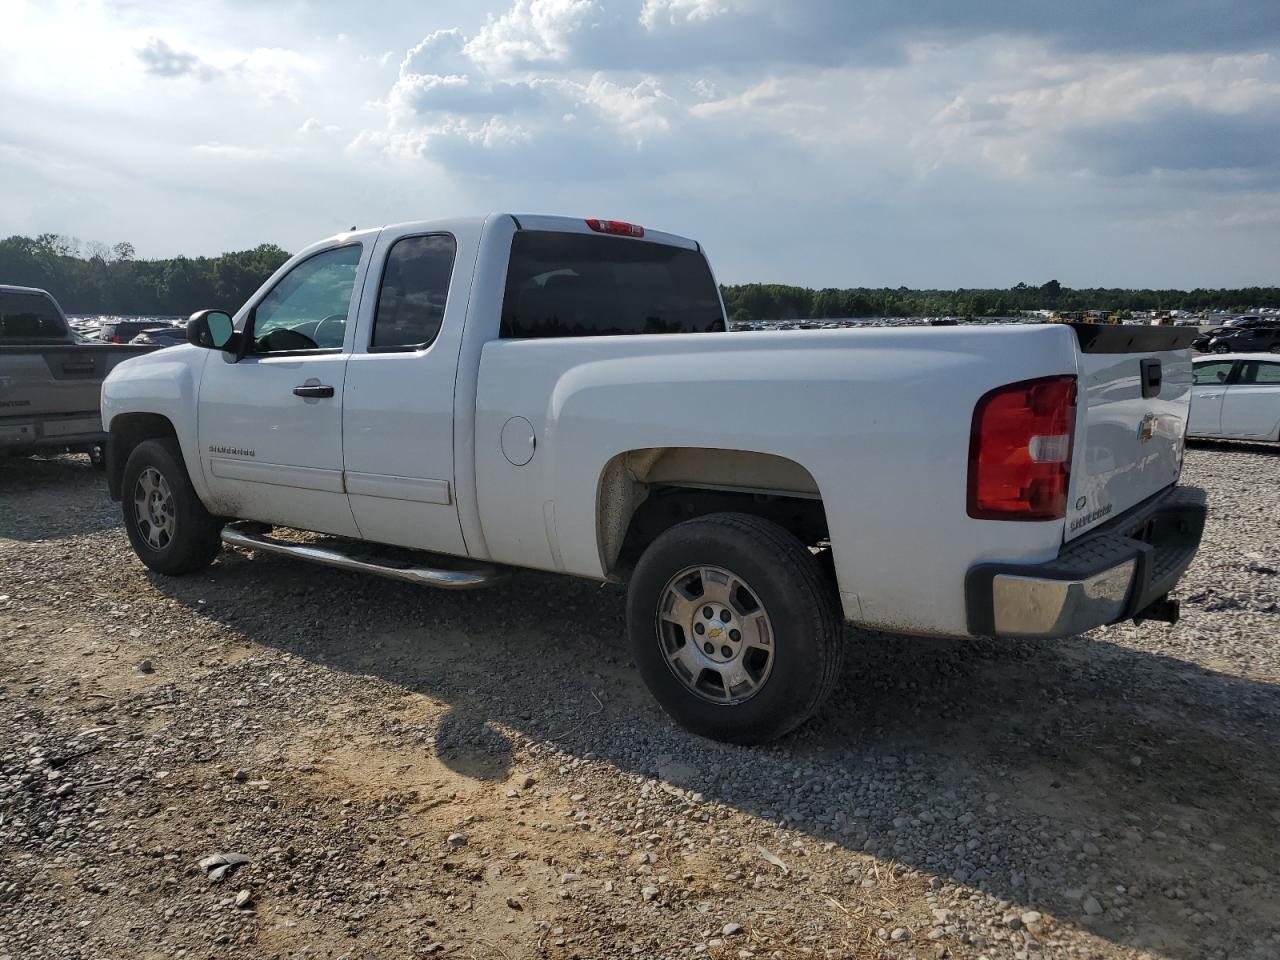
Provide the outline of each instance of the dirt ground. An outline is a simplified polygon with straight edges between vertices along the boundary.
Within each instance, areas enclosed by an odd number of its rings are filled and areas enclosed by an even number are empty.
[[[1056,643],[923,640],[851,631],[844,679],[821,715],[797,733],[764,749],[731,748],[687,735],[654,706],[627,661],[622,588],[529,573],[482,593],[448,594],[228,549],[204,575],[158,578],[134,559],[101,477],[78,457],[0,462],[0,960],[204,957],[549,958],[641,957],[1280,958],[1280,450],[1227,444],[1192,449],[1184,478],[1209,490],[1212,515],[1203,550],[1183,586],[1184,618],[1177,626],[1124,624]],[[200,862],[214,853],[247,857],[215,883]]]

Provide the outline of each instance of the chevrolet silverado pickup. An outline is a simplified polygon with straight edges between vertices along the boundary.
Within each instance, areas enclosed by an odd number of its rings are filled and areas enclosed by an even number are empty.
[[[88,452],[96,465],[102,465],[101,450],[106,438],[100,415],[100,386],[107,373],[120,362],[155,348],[90,343],[76,336],[57,302],[45,290],[0,284],[0,458],[37,452],[70,450]]]
[[[340,234],[297,253],[237,312],[200,311],[188,323],[189,343],[121,364],[102,386],[109,484],[138,557],[160,574],[187,575],[210,565],[223,543],[444,588],[483,587],[515,567],[627,582],[628,641],[639,672],[663,708],[694,732],[729,741],[757,744],[793,729],[818,709],[839,675],[845,625],[923,635],[1059,638],[1126,618],[1174,620],[1173,589],[1199,545],[1205,514],[1203,492],[1178,485],[1191,391],[1190,329],[1046,324],[729,333],[718,287],[699,243],[621,221],[496,214],[482,218],[415,222]],[[326,536],[274,536],[280,527]]]

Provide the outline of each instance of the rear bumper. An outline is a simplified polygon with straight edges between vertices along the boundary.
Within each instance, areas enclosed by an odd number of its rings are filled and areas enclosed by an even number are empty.
[[[48,415],[38,419],[24,419],[6,418],[0,421],[0,452],[20,452],[38,449],[85,446],[104,442],[106,438],[99,413],[94,412],[59,415]]]
[[[1204,491],[1175,485],[1085,537],[1065,545],[1056,559],[1042,564],[982,564],[970,569],[966,579],[966,598],[969,632],[976,636],[1063,637],[1128,618],[1139,617],[1166,597],[1194,558],[1202,536],[1206,513]]]

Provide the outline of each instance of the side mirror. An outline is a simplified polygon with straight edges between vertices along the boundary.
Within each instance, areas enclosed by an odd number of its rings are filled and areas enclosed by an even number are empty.
[[[231,315],[221,310],[203,310],[192,314],[188,321],[186,329],[188,342],[199,347],[235,352],[236,333]]]

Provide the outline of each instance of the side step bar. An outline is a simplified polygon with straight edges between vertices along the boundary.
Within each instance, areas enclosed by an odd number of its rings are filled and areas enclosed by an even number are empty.
[[[435,567],[359,558],[333,548],[293,543],[276,539],[263,532],[263,525],[251,522],[228,523],[221,532],[222,541],[231,546],[288,556],[345,570],[355,571],[442,589],[463,590],[488,586],[506,579],[506,573],[498,567],[479,565],[462,568]]]

